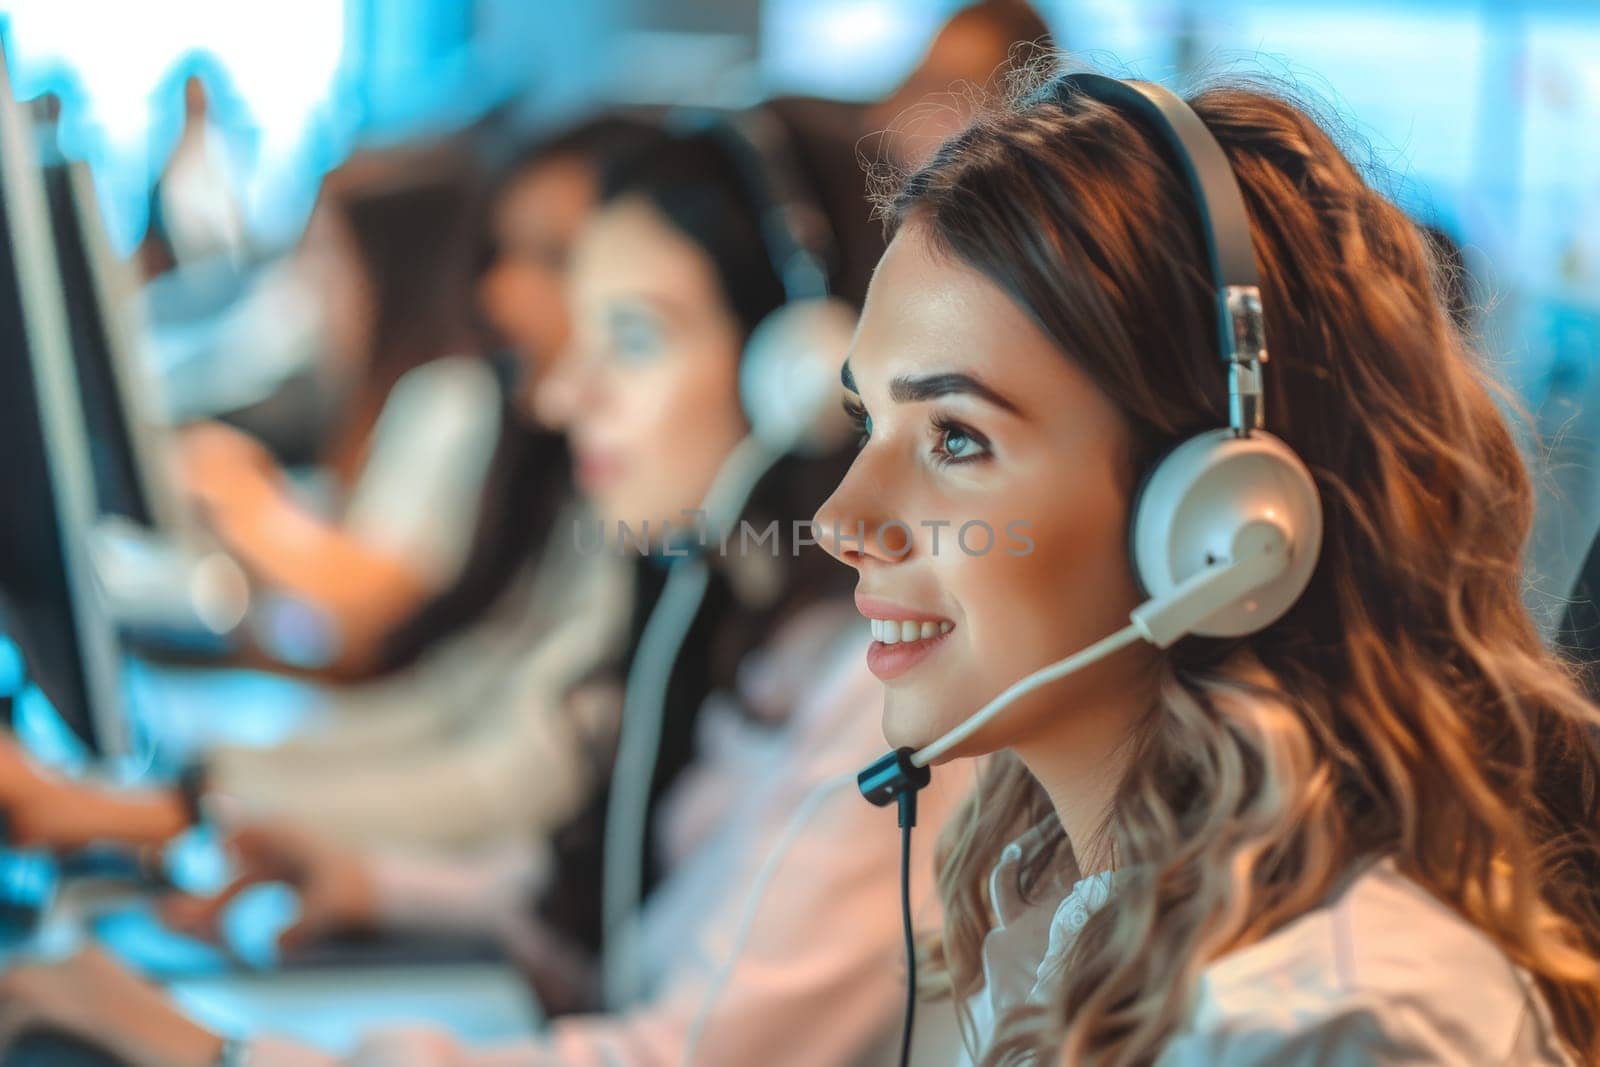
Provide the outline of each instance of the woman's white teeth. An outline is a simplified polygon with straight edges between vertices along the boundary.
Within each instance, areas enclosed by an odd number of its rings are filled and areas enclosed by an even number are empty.
[[[954,625],[947,621],[903,621],[879,619],[870,619],[870,627],[873,638],[885,644],[894,644],[928,639],[950,632]]]

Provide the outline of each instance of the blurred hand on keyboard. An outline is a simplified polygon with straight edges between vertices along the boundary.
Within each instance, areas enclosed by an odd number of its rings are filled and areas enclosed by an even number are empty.
[[[0,731],[0,811],[4,814],[8,843],[18,847],[60,847],[58,842],[65,840],[71,845],[85,844],[75,825],[77,821],[69,783],[52,775],[34,763],[12,735]]]
[[[12,735],[0,730],[0,813],[4,818],[8,844],[23,848],[40,848],[63,852],[99,842],[136,846],[162,844],[186,828],[187,817],[181,797],[172,790],[133,791],[99,787],[62,778],[34,762]]]
[[[162,919],[181,932],[214,941],[221,940],[220,921],[223,911],[240,893],[255,885],[272,882],[286,883],[299,891],[300,917],[282,932],[278,942],[281,952],[333,935],[370,929],[377,922],[377,906],[370,877],[361,855],[302,827],[267,823],[244,826],[232,834],[226,846],[235,867],[235,879],[217,895],[207,898],[184,896],[170,898],[162,904]]]

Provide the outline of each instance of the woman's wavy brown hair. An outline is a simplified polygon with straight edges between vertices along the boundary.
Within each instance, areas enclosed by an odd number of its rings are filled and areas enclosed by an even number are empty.
[[[1023,1062],[1064,1048],[1066,1062],[1147,1063],[1188,1017],[1202,968],[1318,906],[1364,863],[1384,856],[1487,935],[1538,982],[1564,1042],[1581,1063],[1600,1063],[1600,814],[1596,808],[1598,716],[1565,666],[1543,645],[1522,599],[1522,557],[1534,507],[1529,478],[1500,405],[1505,400],[1446,310],[1442,275],[1416,225],[1371,186],[1306,110],[1260,87],[1209,87],[1189,100],[1229,156],[1250,213],[1273,360],[1266,378],[1268,423],[1310,466],[1324,501],[1326,530],[1311,587],[1282,621],[1243,641],[1184,640],[1165,657],[1159,686],[1104,827],[1120,869],[1117,891],[1078,938],[1065,965],[1058,1007],[1003,1019],[985,1063]],[[982,114],[884,200],[891,227],[916,226],[940,250],[995,282],[1122,408],[1144,464],[1188,434],[1225,423],[1225,379],[1215,341],[1214,300],[1191,196],[1159,142],[1128,115],[1051,83]],[[1024,891],[1036,887],[1071,853],[1040,786],[1010,754],[997,755],[942,844],[941,881],[948,915],[940,955],[954,996],[965,999],[982,985],[981,944],[993,921],[985,880],[1005,843],[1041,821],[1054,829],[1024,860]]]

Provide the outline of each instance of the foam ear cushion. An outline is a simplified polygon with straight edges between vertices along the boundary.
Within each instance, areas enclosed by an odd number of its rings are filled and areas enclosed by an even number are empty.
[[[779,452],[794,450],[812,454],[825,453],[845,443],[851,427],[839,404],[839,372],[853,338],[857,317],[850,304],[832,297],[787,303],[766,317],[751,334],[740,367],[740,399],[753,434]]]
[[[1223,606],[1190,631],[1205,637],[1237,637],[1256,632],[1282,617],[1305,590],[1316,564],[1322,537],[1322,511],[1314,480],[1300,458],[1278,438],[1260,431],[1240,438],[1224,427],[1192,437],[1167,454],[1147,476],[1131,508],[1130,553],[1137,578],[1148,597],[1163,597],[1200,570],[1229,560],[1240,531],[1249,524],[1264,521],[1280,525],[1290,536],[1290,564],[1281,576],[1237,602]]]

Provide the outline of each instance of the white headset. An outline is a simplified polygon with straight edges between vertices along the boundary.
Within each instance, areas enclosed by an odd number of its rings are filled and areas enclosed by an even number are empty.
[[[1048,91],[1058,102],[1082,95],[1106,104],[1143,125],[1170,150],[1193,197],[1216,295],[1220,355],[1228,371],[1229,425],[1191,436],[1165,455],[1150,471],[1132,505],[1128,542],[1133,569],[1147,600],[1131,613],[1130,625],[1077,653],[1021,679],[956,728],[923,749],[889,753],[857,776],[862,793],[882,806],[926,784],[930,765],[970,738],[1023,695],[1085,668],[1140,640],[1165,649],[1185,636],[1238,637],[1261,631],[1284,615],[1309,585],[1322,542],[1322,512],[1317,488],[1307,467],[1285,442],[1265,431],[1261,372],[1268,358],[1259,285],[1248,218],[1240,189],[1222,148],[1198,116],[1180,97],[1159,85],[1073,73],[1057,80]]]

